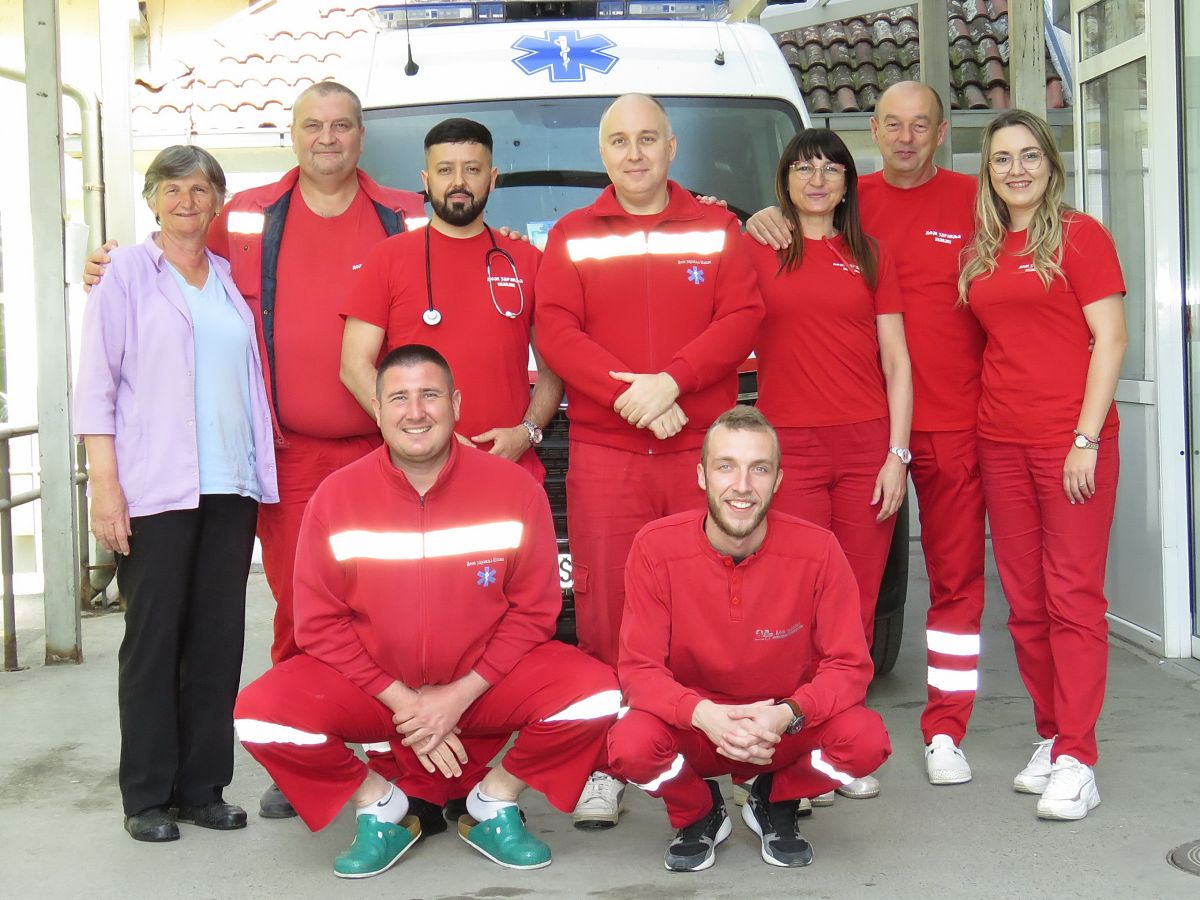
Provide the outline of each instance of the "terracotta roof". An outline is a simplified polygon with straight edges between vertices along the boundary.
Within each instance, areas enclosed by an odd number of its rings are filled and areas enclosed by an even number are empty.
[[[265,0],[224,21],[191,43],[189,56],[157,66],[136,80],[131,100],[133,131],[142,134],[163,133],[176,134],[249,131],[261,129],[286,129],[290,123],[292,101],[306,86],[339,76],[351,55],[369,53],[375,30],[368,16],[372,3],[332,5],[311,0]]]
[[[840,22],[779,33],[776,38],[812,114],[872,111],[882,91],[897,81],[920,79],[917,5],[909,4],[884,12],[852,18]],[[1006,0],[948,0],[948,29],[953,109],[1005,109],[1011,105],[1008,74],[1008,13]],[[1066,107],[1061,77],[1047,55],[1047,108],[1056,109]]]
[[[136,80],[131,100],[134,133],[183,135],[288,128],[292,101],[306,87],[321,80],[342,77],[347,59],[369,53],[375,31],[369,17],[370,3],[329,4],[320,0],[264,0],[225,20],[190,43],[188,57],[164,61]],[[896,81],[919,78],[916,6],[910,3],[887,12],[848,19],[842,22],[781,33],[776,37],[812,113],[870,111],[884,88]],[[1002,0],[949,0],[948,30],[955,109],[997,109],[1009,107],[1007,4]],[[1065,106],[1061,80],[1047,59],[1047,106],[1054,109]]]

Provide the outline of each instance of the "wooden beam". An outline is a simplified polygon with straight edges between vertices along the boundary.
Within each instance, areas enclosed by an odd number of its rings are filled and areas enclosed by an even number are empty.
[[[1045,28],[1045,13],[1044,0],[1008,0],[1010,58],[1009,63],[1009,80],[1011,88],[1013,106],[1046,117]]]

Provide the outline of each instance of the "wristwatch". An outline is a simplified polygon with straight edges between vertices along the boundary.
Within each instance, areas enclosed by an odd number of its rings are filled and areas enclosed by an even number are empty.
[[[911,451],[907,448],[893,447],[889,447],[888,452],[898,457],[903,464],[907,466],[911,463],[912,456]]]
[[[541,428],[529,420],[522,420],[521,425],[527,430],[531,446],[536,446],[542,442],[543,438],[543,432]]]
[[[785,698],[779,702],[786,706],[792,711],[792,718],[785,730],[786,734],[793,735],[801,731],[805,723],[805,716],[796,702],[790,698]]]
[[[1080,431],[1074,430],[1074,436],[1073,446],[1079,449],[1098,450],[1100,445],[1099,439],[1091,437]]]

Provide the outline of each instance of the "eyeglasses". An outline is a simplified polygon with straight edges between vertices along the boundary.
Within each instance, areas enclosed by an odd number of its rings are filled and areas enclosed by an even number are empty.
[[[824,175],[825,179],[831,181],[838,181],[844,178],[846,171],[844,166],[828,163],[818,167],[806,161],[794,161],[789,166],[791,174],[804,181],[810,180],[819,172]]]
[[[989,165],[993,172],[999,175],[1006,174],[1012,170],[1015,160],[1019,158],[1022,168],[1027,172],[1035,172],[1040,168],[1045,160],[1045,155],[1040,149],[1029,149],[1022,152],[1015,157],[1011,154],[1001,152],[993,154],[989,160]]]

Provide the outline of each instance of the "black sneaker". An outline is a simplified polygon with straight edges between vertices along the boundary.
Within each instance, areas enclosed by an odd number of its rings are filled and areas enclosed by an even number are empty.
[[[442,814],[442,807],[418,797],[409,796],[409,814],[417,817],[420,822],[422,835],[426,837],[447,831],[447,823]]]
[[[696,822],[680,829],[665,853],[664,863],[667,870],[684,872],[691,871],[700,871],[711,867],[715,861],[715,847],[729,837],[732,829],[718,785],[714,780],[705,779],[713,798],[713,805],[709,813]]]
[[[466,796],[447,800],[442,810],[445,819],[449,822],[457,824],[462,815],[467,815]]]
[[[769,798],[773,779],[771,774],[759,775],[742,810],[742,817],[747,826],[760,837],[762,859],[769,864],[782,867],[801,867],[809,865],[813,858],[812,846],[799,834],[798,823],[800,801],[796,799],[776,802],[770,802]]]

